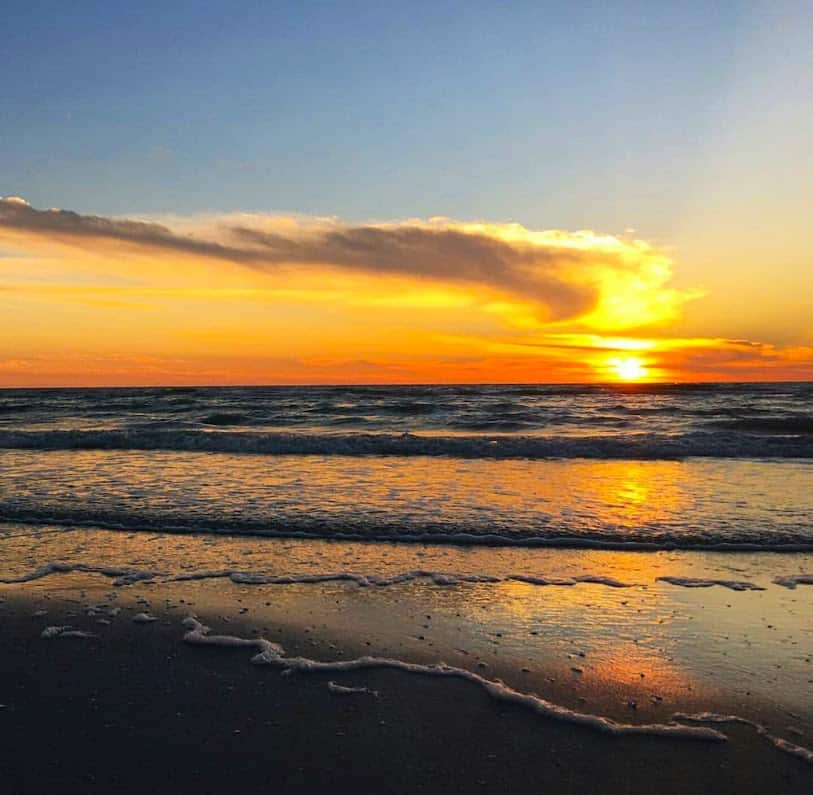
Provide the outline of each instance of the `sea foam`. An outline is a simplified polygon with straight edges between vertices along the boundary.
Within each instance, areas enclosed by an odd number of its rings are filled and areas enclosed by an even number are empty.
[[[813,765],[813,750],[797,745],[770,733],[769,729],[763,725],[745,718],[734,715],[726,715],[709,712],[690,714],[678,713],[673,717],[677,720],[699,723],[711,723],[715,724],[736,723],[747,725],[755,729],[759,735],[763,736],[775,747],[779,750],[799,758]]]
[[[542,717],[566,722],[613,736],[648,735],[675,739],[723,742],[729,739],[722,731],[704,727],[687,726],[683,723],[738,723],[752,727],[759,735],[765,737],[776,749],[813,764],[813,750],[800,746],[773,734],[763,725],[743,717],[705,712],[692,714],[675,713],[669,723],[637,724],[622,723],[599,715],[575,711],[549,701],[533,693],[524,693],[510,687],[500,680],[490,680],[466,669],[440,663],[432,665],[413,663],[398,659],[365,656],[349,660],[321,661],[301,656],[287,657],[281,645],[262,638],[250,639],[227,635],[212,635],[209,628],[191,614],[183,622],[186,632],[183,637],[185,642],[196,645],[250,648],[257,651],[250,659],[253,664],[280,667],[284,672],[315,673],[343,673],[361,670],[390,669],[410,674],[463,679],[480,687],[492,698],[520,706]],[[335,693],[375,692],[363,687],[348,687],[340,685],[331,680],[327,687]]]
[[[765,590],[765,588],[749,581],[743,581],[719,579],[709,579],[669,576],[658,576],[656,580],[688,588],[705,588],[715,586],[721,586],[736,591],[758,591]]]
[[[797,585],[804,584],[813,585],[813,574],[797,574],[795,575],[791,575],[778,577],[773,580],[774,583],[790,589],[795,589]]]
[[[227,635],[211,635],[209,629],[192,615],[183,620],[185,628],[184,641],[196,645],[252,648],[256,650],[250,661],[257,665],[267,665],[301,673],[341,673],[350,671],[376,669],[391,669],[412,674],[463,679],[481,687],[492,698],[521,706],[541,716],[571,723],[614,736],[643,735],[660,736],[683,740],[724,741],[728,738],[721,732],[703,727],[689,727],[677,723],[659,724],[624,724],[601,716],[578,712],[562,707],[533,694],[520,692],[499,681],[492,681],[468,670],[441,663],[434,665],[411,663],[403,660],[368,656],[347,660],[325,662],[303,657],[287,657],[282,646],[262,638],[250,639]]]
[[[226,579],[237,585],[270,585],[319,584],[334,582],[348,582],[363,588],[383,588],[425,579],[438,586],[451,587],[466,584],[495,584],[513,581],[540,587],[570,587],[582,584],[594,584],[616,589],[639,587],[648,583],[625,582],[609,576],[589,573],[570,576],[554,576],[519,574],[494,575],[447,572],[424,569],[416,569],[392,575],[364,574],[348,571],[321,572],[297,574],[275,574],[258,571],[225,569],[172,573],[85,563],[72,564],[60,562],[51,562],[21,575],[0,577],[0,584],[21,584],[54,575],[65,575],[73,573],[95,573],[111,578],[114,586],[121,587],[140,583],[163,583],[197,581],[212,579]],[[723,587],[736,591],[762,591],[764,587],[750,581],[659,576],[654,581],[692,588]],[[800,574],[776,578],[772,582],[787,588],[795,588],[797,584],[813,584],[813,575]]]

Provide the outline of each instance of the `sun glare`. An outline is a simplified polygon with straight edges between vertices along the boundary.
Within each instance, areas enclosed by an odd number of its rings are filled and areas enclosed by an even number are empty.
[[[608,362],[616,378],[623,381],[635,381],[643,379],[647,376],[647,370],[642,360],[637,357],[625,356],[623,357],[615,357]]]

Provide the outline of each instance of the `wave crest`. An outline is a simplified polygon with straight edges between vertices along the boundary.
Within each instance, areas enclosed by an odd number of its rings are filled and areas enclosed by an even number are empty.
[[[279,432],[217,431],[142,428],[135,430],[0,430],[0,448],[44,450],[98,449],[103,450],[163,450],[238,453],[262,455],[423,456],[504,459],[516,458],[675,459],[691,457],[765,458],[813,458],[813,435],[748,437],[736,432],[692,432],[680,434],[644,434],[589,436],[559,436],[439,435],[356,433],[315,434]]]

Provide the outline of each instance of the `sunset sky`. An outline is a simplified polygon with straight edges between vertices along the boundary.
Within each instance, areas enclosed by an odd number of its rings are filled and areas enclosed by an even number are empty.
[[[639,380],[813,380],[813,3],[807,2],[735,3],[470,3],[237,3],[11,2],[0,9],[0,229],[0,386],[167,384],[447,382],[565,382]]]

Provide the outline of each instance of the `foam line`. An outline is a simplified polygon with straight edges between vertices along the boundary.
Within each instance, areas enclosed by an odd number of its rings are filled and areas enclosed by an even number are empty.
[[[580,583],[586,583],[599,584],[614,588],[624,588],[633,587],[633,584],[623,582],[611,577],[596,575],[581,575],[571,578],[551,578],[522,575],[509,575],[505,580],[512,580],[540,586],[554,585],[563,586],[570,586]]]
[[[211,635],[210,630],[193,616],[188,616],[183,623],[187,631],[182,638],[185,642],[196,645],[252,648],[258,650],[250,662],[259,665],[267,665],[304,673],[340,673],[349,671],[386,668],[414,674],[463,679],[479,686],[495,699],[521,706],[541,716],[571,723],[614,736],[642,735],[659,736],[686,740],[727,741],[726,734],[706,727],[688,727],[677,723],[661,724],[623,724],[601,716],[576,712],[543,699],[537,695],[519,692],[501,682],[489,680],[465,669],[444,664],[428,665],[407,662],[403,660],[365,656],[350,660],[324,662],[302,657],[286,657],[283,647],[262,638],[250,639],[221,635]]]
[[[813,574],[797,574],[774,578],[773,583],[777,584],[790,589],[795,589],[797,585],[804,584],[813,585]]]
[[[278,575],[256,572],[227,569],[169,574],[153,571],[88,564],[71,564],[52,562],[17,577],[0,578],[0,584],[15,584],[28,582],[52,575],[78,572],[97,573],[114,579],[113,586],[125,586],[140,582],[162,583],[196,581],[211,579],[228,579],[235,584],[246,585],[269,585],[318,584],[330,582],[351,582],[361,587],[388,587],[426,578],[439,586],[454,586],[466,583],[494,583],[517,581],[536,586],[574,586],[580,583],[605,585],[614,588],[630,588],[636,584],[622,582],[613,578],[590,574],[559,578],[514,574],[504,576],[451,573],[420,569],[413,570],[390,576],[366,575],[345,571],[322,573]]]
[[[675,585],[690,588],[705,588],[715,586],[720,586],[737,591],[746,591],[750,590],[757,591],[765,590],[765,588],[749,581],[742,581],[718,579],[708,579],[670,576],[659,576],[655,580],[669,583]]]
[[[378,692],[366,687],[350,687],[339,684],[331,680],[327,685],[329,692],[338,695],[368,694],[378,697]]]
[[[813,765],[813,750],[795,744],[773,734],[763,725],[742,717],[734,715],[727,715],[709,712],[702,712],[693,714],[678,713],[674,715],[675,720],[680,720],[699,723],[737,723],[750,726],[756,730],[759,735],[764,737],[779,750],[799,758]]]
[[[269,658],[281,658],[285,651],[281,645],[262,638],[240,638],[235,636],[217,635],[211,635],[209,629],[192,616],[188,616],[183,622],[183,626],[188,630],[184,635],[183,640],[188,643],[196,645],[237,648],[257,649],[257,654],[252,660],[259,656],[267,653]]]
[[[28,573],[15,577],[0,578],[0,584],[19,584],[32,581],[56,574],[68,574],[80,572],[101,574],[114,579],[113,585],[118,586],[128,585],[141,581],[149,581],[161,575],[155,572],[127,568],[113,567],[90,564],[68,564],[57,562],[50,562]]]
[[[541,587],[551,586],[570,587],[580,584],[594,584],[614,588],[642,587],[642,583],[628,583],[609,576],[591,574],[577,575],[570,577],[551,577],[540,575],[513,574],[501,575],[452,573],[423,569],[416,569],[389,576],[362,574],[346,571],[280,575],[261,572],[228,569],[175,573],[91,564],[71,564],[59,562],[50,562],[22,575],[0,578],[0,584],[21,584],[53,575],[65,575],[73,573],[96,573],[113,579],[113,586],[120,587],[142,582],[159,584],[163,583],[197,581],[212,579],[227,579],[237,585],[272,585],[317,584],[332,582],[349,582],[363,588],[380,588],[398,585],[421,579],[429,579],[434,585],[450,587],[470,583],[494,584],[514,581]],[[724,587],[736,591],[763,591],[765,587],[749,581],[668,576],[659,576],[654,580],[688,588]],[[813,574],[798,574],[774,578],[773,583],[793,590],[800,584],[813,584]]]
[[[86,639],[96,637],[93,633],[80,630],[75,630],[69,625],[57,626],[47,626],[41,633],[40,637],[44,639],[63,638],[73,638]]]
[[[296,575],[267,575],[258,573],[234,571],[228,573],[229,579],[238,584],[313,584],[344,581],[353,582],[361,587],[385,587],[401,584],[423,578],[431,580],[437,586],[452,586],[464,583],[495,583],[512,578],[487,575],[444,573],[428,570],[413,570],[388,577],[372,575],[363,575],[349,572],[324,573]]]

